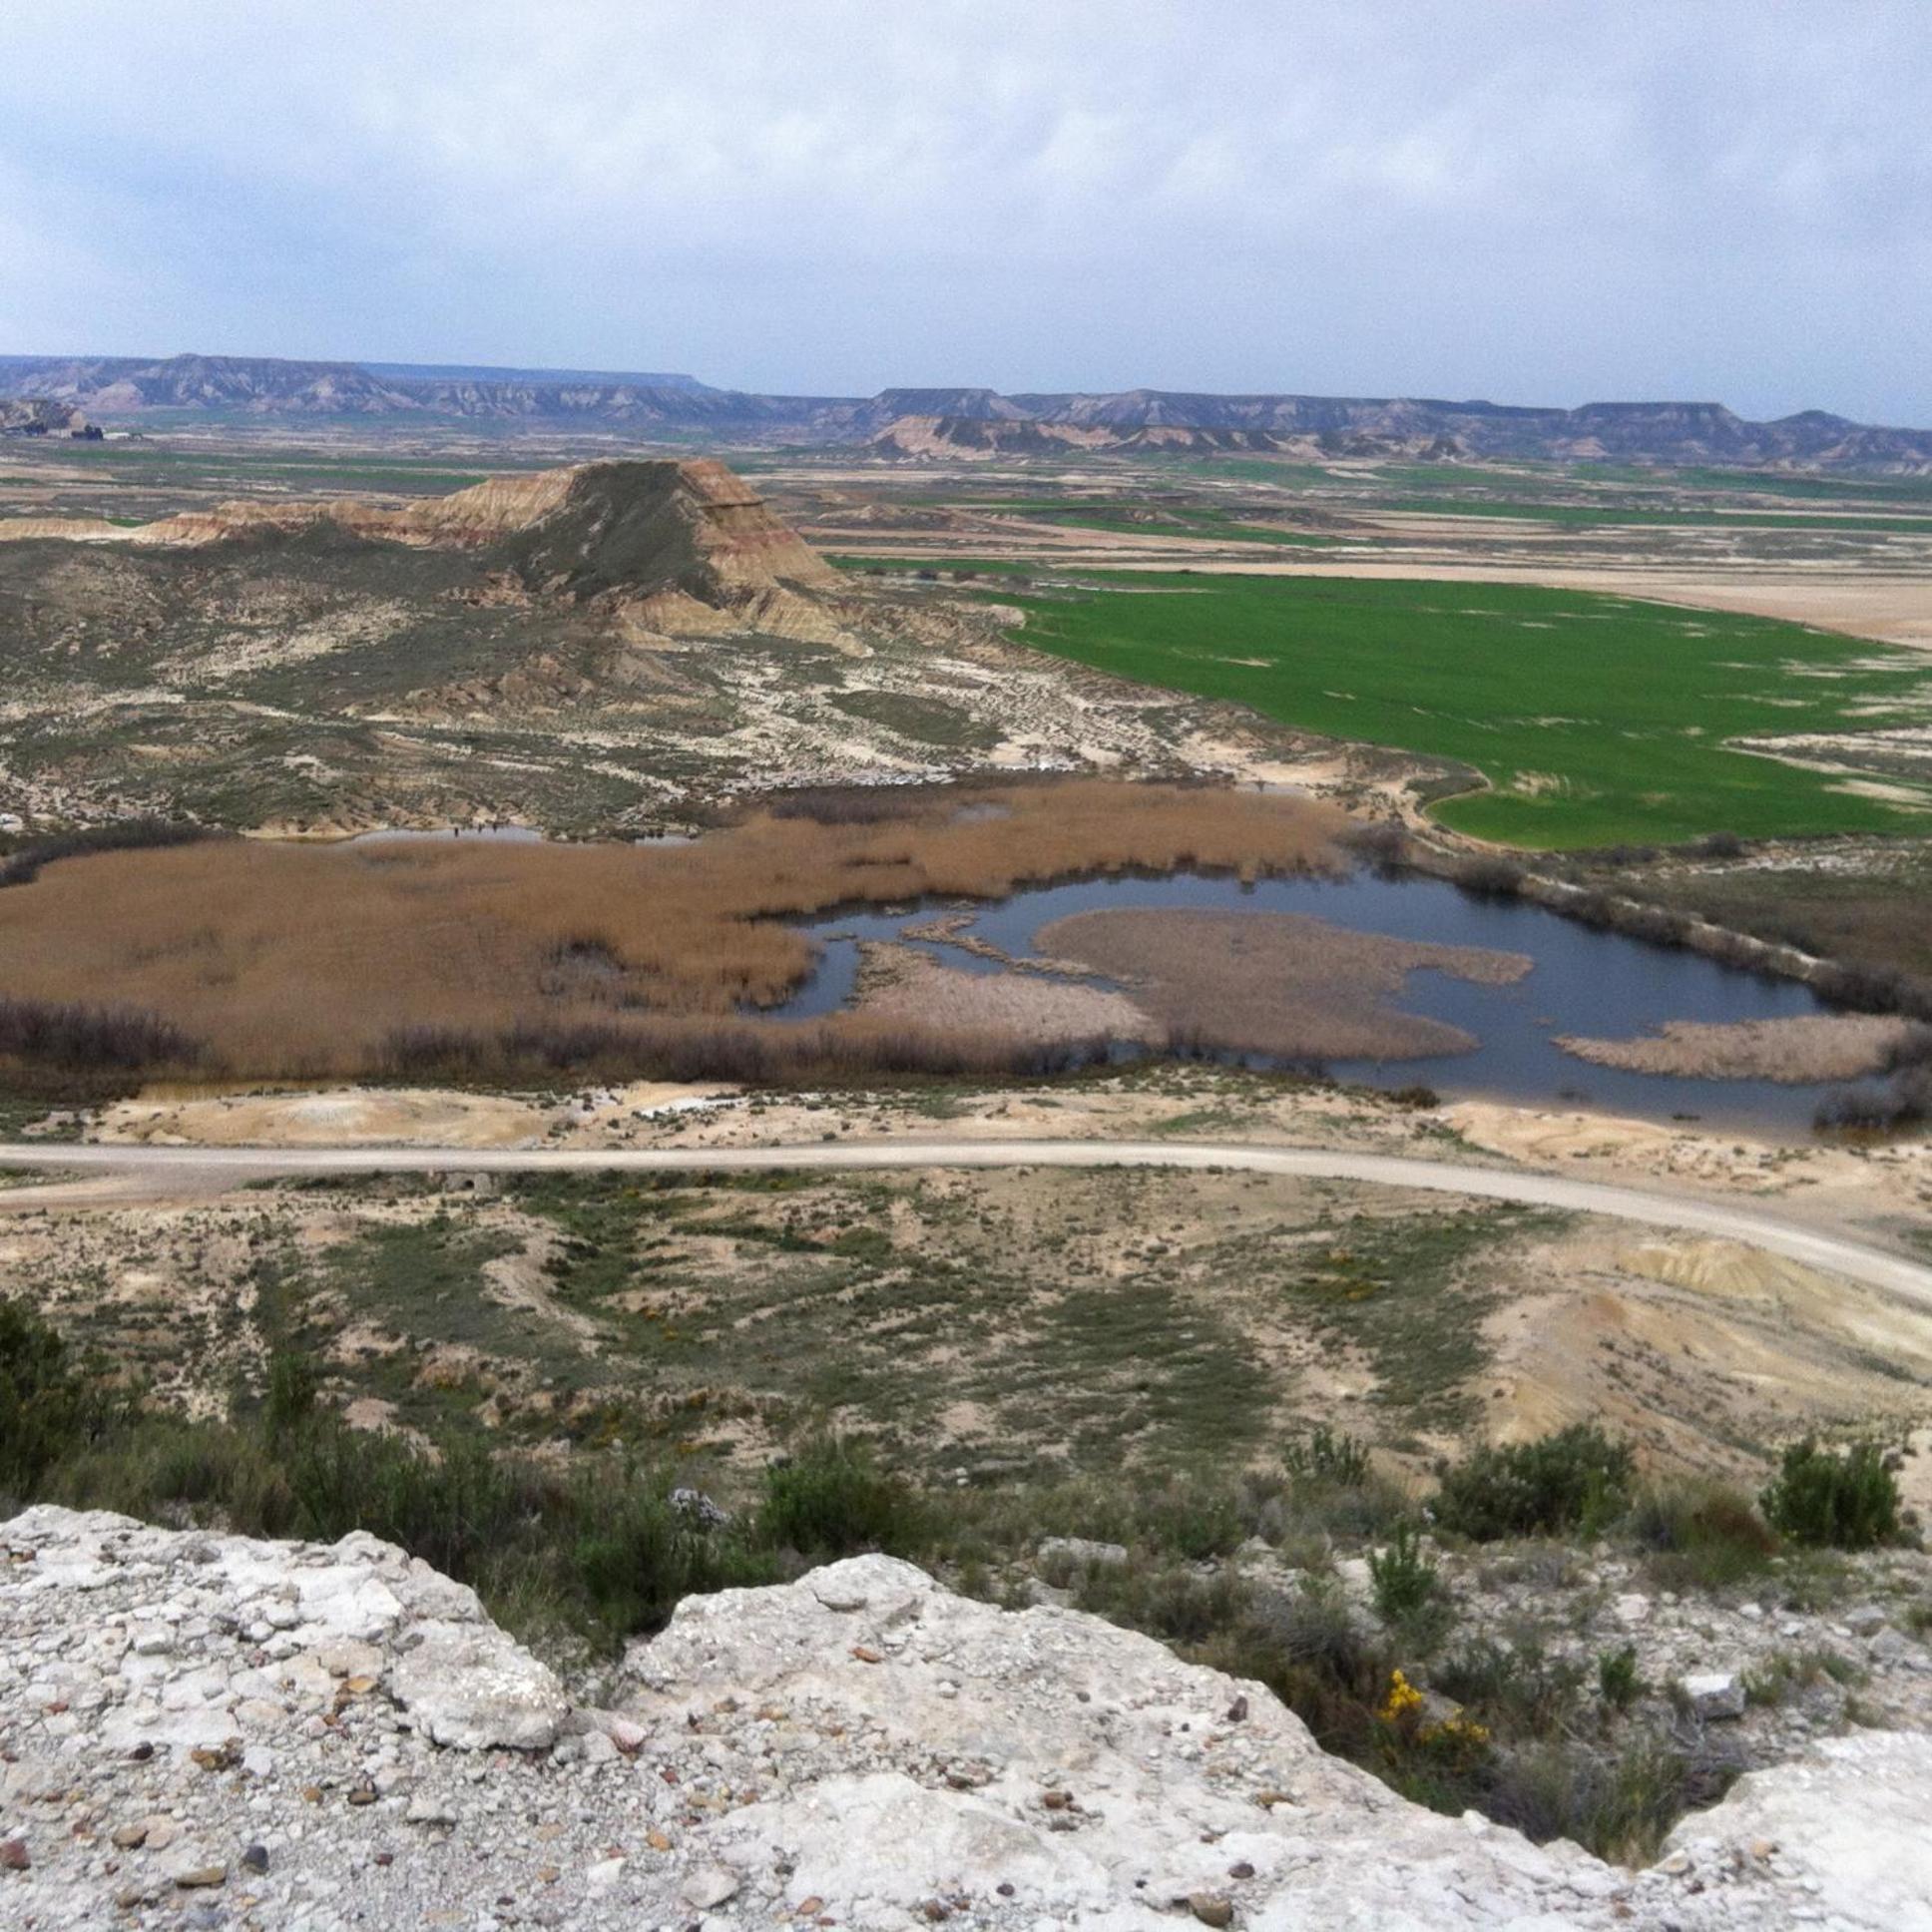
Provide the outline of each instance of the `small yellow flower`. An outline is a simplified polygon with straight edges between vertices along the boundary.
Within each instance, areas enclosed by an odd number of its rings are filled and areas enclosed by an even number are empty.
[[[1399,1668],[1392,1673],[1387,1696],[1378,1714],[1384,1722],[1399,1723],[1411,1713],[1421,1708],[1424,1701],[1422,1693],[1411,1685]]]

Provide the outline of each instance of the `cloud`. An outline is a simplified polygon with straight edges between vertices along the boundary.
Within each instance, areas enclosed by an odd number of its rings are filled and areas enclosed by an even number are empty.
[[[1680,0],[1396,0],[1254,5],[1252,0],[564,0],[344,7],[339,0],[10,0],[0,92],[0,200],[8,259],[38,262],[0,293],[7,345],[225,349],[693,367],[717,381],[865,390],[893,380],[989,380],[1016,387],[1128,383],[1488,394],[1535,400],[1677,390],[1766,410],[1818,402],[1860,413],[1932,419],[1922,348],[1906,327],[1932,294],[1932,138],[1923,116],[1932,52],[1918,0],[1808,9]]]

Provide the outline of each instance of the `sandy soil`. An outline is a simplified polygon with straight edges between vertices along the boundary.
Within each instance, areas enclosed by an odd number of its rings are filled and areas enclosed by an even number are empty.
[[[1726,1024],[1668,1021],[1653,1035],[1623,1040],[1562,1036],[1555,1043],[1576,1057],[1594,1064],[1643,1073],[1705,1078],[1761,1079],[1792,1084],[1852,1080],[1884,1070],[1889,1053],[1914,1033],[1912,1023],[1898,1018],[1849,1014],[1807,1016]]]
[[[637,1114],[703,1101],[729,1090],[668,1083],[640,1083],[580,1100],[561,1117],[555,1102],[445,1090],[348,1088],[310,1092],[210,1095],[182,1099],[142,1098],[117,1104],[103,1112],[95,1138],[105,1143],[211,1147],[443,1146],[469,1148],[509,1148],[534,1145],[560,1124],[589,1122],[602,1113]]]
[[[1393,1003],[1410,971],[1427,967],[1484,985],[1510,984],[1531,970],[1528,957],[1498,951],[1406,941],[1348,930],[1305,915],[1126,910],[1079,913],[1044,926],[1035,937],[1042,952],[1069,957],[1134,986],[1139,1003],[1178,1031],[1196,1031],[1213,1043],[1301,1059],[1402,1059],[1469,1050],[1478,1043],[1463,1030],[1400,1010]]]
[[[1767,1208],[1785,1223],[1831,1235],[1894,1242],[1901,1230],[1932,1226],[1932,1143],[1782,1147],[1702,1130],[1474,1102],[1415,1112],[1357,1092],[1276,1085],[1207,1068],[1171,1068],[1079,1083],[926,1096],[707,1095],[689,1089],[631,1088],[553,1097],[436,1095],[347,1088],[319,1094],[157,1096],[112,1111],[103,1136],[228,1146],[249,1139],[312,1147],[316,1119],[359,1120],[374,1137],[498,1147],[514,1123],[533,1147],[726,1149],[851,1138],[993,1143],[1042,1138],[1185,1141],[1343,1150],[1492,1165]],[[1575,1419],[1610,1417],[1669,1461],[1741,1472],[1744,1444],[1859,1417],[1904,1425],[1928,1413],[1925,1316],[1889,1295],[1707,1230],[1663,1231],[1589,1217],[1498,1258],[1498,1303],[1484,1322],[1492,1360],[1474,1388],[1484,1433],[1507,1438]],[[235,1224],[234,1204],[217,1198],[247,1178],[196,1170],[188,1156],[181,1166],[137,1176],[103,1174],[0,1192],[0,1282],[32,1283],[35,1295],[98,1297],[103,1281],[130,1319],[159,1333],[182,1311],[245,1304],[247,1252],[207,1241]],[[1204,1174],[1145,1175],[1148,1196],[1108,1267],[1132,1268],[1136,1240],[1189,1240],[1199,1214],[1267,1210],[1305,1193],[1378,1212],[1440,1213],[1442,1198],[1364,1183]],[[1361,1429],[1374,1377],[1354,1352],[1296,1349],[1294,1402],[1309,1415]],[[934,1175],[925,1187],[965,1199],[1037,1197],[1043,1223],[1099,1178],[1030,1165],[1002,1175]],[[492,1289],[539,1316],[530,1244],[520,1242]],[[325,1197],[275,1196],[314,1242],[340,1237]],[[239,1364],[221,1350],[202,1367],[214,1387]],[[398,1212],[378,1198],[357,1213]]]
[[[1746,1444],[1772,1444],[1813,1426],[1831,1432],[1853,1416],[1861,1425],[1900,1434],[1925,1413],[1925,1386],[1932,1377],[1932,1332],[1920,1311],[1791,1261],[1733,1241],[1685,1235],[1640,1241],[1589,1222],[1518,1268],[1519,1287],[1484,1324],[1494,1352],[1485,1397],[1487,1433],[1497,1439],[1524,1439],[1573,1422],[1592,1421],[1645,1445],[1647,1459],[1751,1481],[1760,1469]]]

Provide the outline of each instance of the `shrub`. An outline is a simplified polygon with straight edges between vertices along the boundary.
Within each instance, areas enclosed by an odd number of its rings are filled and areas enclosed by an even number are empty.
[[[1248,1587],[1233,1572],[1222,1568],[1205,1576],[1187,1566],[1130,1564],[1091,1567],[1078,1581],[1077,1607],[1174,1644],[1202,1645],[1237,1627],[1248,1606]]]
[[[1489,898],[1506,898],[1518,896],[1528,875],[1521,866],[1500,857],[1475,856],[1462,860],[1455,867],[1451,875],[1455,884],[1470,895]]]
[[[1637,1544],[1653,1554],[1649,1568],[1658,1586],[1669,1589],[1719,1589],[1764,1572],[1777,1549],[1777,1539],[1744,1496],[1722,1485],[1687,1485],[1667,1489],[1655,1486],[1641,1494],[1633,1509],[1628,1528]]]
[[[277,1537],[296,1533],[298,1511],[283,1469],[253,1433],[171,1416],[140,1415],[69,1454],[49,1473],[45,1493],[70,1507],[100,1509],[179,1526],[213,1523],[239,1534]]]
[[[156,1066],[190,1066],[202,1057],[202,1047],[172,1023],[146,1011],[0,997],[0,1055],[32,1066],[51,1067],[81,1073],[134,1073]]]
[[[314,1412],[318,1386],[315,1369],[305,1356],[282,1350],[271,1357],[268,1366],[262,1413],[263,1425],[270,1443],[275,1443],[308,1421]]]
[[[914,1497],[903,1482],[879,1469],[863,1447],[828,1438],[803,1448],[788,1462],[773,1465],[766,1472],[757,1524],[760,1541],[810,1557],[837,1557],[875,1550],[904,1555],[918,1545],[918,1525]]]
[[[1368,1557],[1374,1604],[1385,1625],[1404,1628],[1438,1603],[1442,1586],[1439,1568],[1422,1551],[1419,1534],[1413,1522],[1398,1523],[1387,1545]]]
[[[1371,823],[1351,825],[1342,835],[1339,843],[1379,870],[1390,870],[1401,867],[1412,853],[1412,841],[1405,827],[1395,820],[1382,820]]]
[[[1858,1666],[1836,1653],[1814,1648],[1801,1651],[1776,1650],[1762,1657],[1742,1675],[1747,1701],[1758,1706],[1779,1706],[1798,1692],[1827,1680],[1845,1689],[1862,1682],[1865,1676]]]
[[[1584,1666],[1551,1656],[1534,1637],[1506,1644],[1483,1637],[1465,1645],[1432,1669],[1432,1683],[1445,1694],[1471,1707],[1496,1727],[1535,1737],[1549,1737],[1568,1731],[1584,1679]]]
[[[1281,1539],[1369,1538],[1382,1535],[1411,1510],[1411,1502],[1399,1486],[1373,1469],[1365,1446],[1357,1438],[1322,1427],[1286,1446],[1281,1454],[1289,1485],[1281,1507],[1278,1529]]]
[[[1236,1626],[1203,1648],[1200,1660],[1230,1675],[1262,1681],[1305,1723],[1321,1747],[1366,1762],[1381,1744],[1378,1714],[1393,1664],[1383,1644],[1364,1635],[1337,1590],[1305,1583],[1299,1590],[1256,1594]]]
[[[514,1542],[539,1500],[529,1493],[538,1478],[526,1466],[499,1461],[479,1442],[451,1442],[435,1457],[397,1437],[357,1430],[333,1418],[313,1422],[291,1443],[285,1464],[302,1534],[330,1541],[359,1528],[396,1545],[460,1581],[473,1582],[489,1557]]]
[[[1598,1682],[1600,1698],[1607,1707],[1622,1711],[1630,1709],[1642,1693],[1644,1687],[1639,1671],[1635,1646],[1627,1645],[1618,1651],[1601,1653],[1598,1659]]]
[[[1197,1479],[1181,1478],[1138,1495],[1133,1512],[1134,1533],[1157,1548],[1199,1563],[1233,1552],[1247,1532],[1239,1495],[1233,1489],[1213,1487]]]
[[[1540,1842],[1568,1837],[1604,1859],[1643,1864],[1653,1857],[1664,1834],[1689,1803],[1715,1801],[1728,1777],[1698,1766],[1654,1738],[1644,1738],[1613,1759],[1568,1741],[1554,1741],[1497,1759],[1480,1798],[1484,1813]]]
[[[16,1300],[0,1300],[0,1490],[22,1501],[34,1499],[49,1471],[64,1458],[89,1447],[127,1414],[126,1398],[117,1398],[99,1373],[72,1360],[65,1340],[48,1324]]]
[[[61,859],[114,850],[151,849],[184,844],[219,835],[200,825],[152,819],[134,819],[42,837],[24,845],[0,861],[0,889],[31,883],[45,865]]]
[[[1579,1424],[1531,1442],[1482,1448],[1445,1472],[1434,1505],[1436,1518],[1445,1528],[1476,1541],[1581,1530],[1592,1534],[1623,1513],[1634,1469],[1630,1450],[1592,1425]]]
[[[1801,1544],[1858,1550],[1893,1540],[1899,1532],[1900,1500],[1897,1483],[1880,1449],[1870,1442],[1852,1445],[1841,1454],[1822,1448],[1809,1438],[1786,1447],[1778,1475],[1759,1499],[1767,1521],[1782,1534]]]
[[[1282,1466],[1295,1484],[1316,1483],[1350,1486],[1359,1485],[1370,1475],[1369,1449],[1360,1439],[1320,1424],[1305,1439],[1291,1439],[1282,1450]]]
[[[643,1472],[631,1471],[615,1481],[610,1471],[581,1474],[573,1488],[571,1515],[583,1525],[571,1548],[569,1570],[596,1622],[616,1636],[662,1628],[684,1595],[775,1581],[779,1573],[776,1561],[724,1531],[707,1531],[692,1516],[672,1509],[665,1488]]]
[[[1746,848],[1744,840],[1736,834],[1728,831],[1713,831],[1691,841],[1686,849],[1691,856],[1710,859],[1729,859],[1741,856]]]

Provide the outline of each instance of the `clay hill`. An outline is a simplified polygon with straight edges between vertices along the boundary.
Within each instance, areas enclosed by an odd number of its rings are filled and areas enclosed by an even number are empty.
[[[702,460],[604,463],[492,479],[448,496],[387,506],[358,499],[239,500],[133,527],[82,519],[22,519],[0,524],[0,543],[40,540],[106,545],[136,553],[223,550],[253,560],[267,546],[298,570],[305,550],[338,551],[343,538],[366,547],[369,568],[378,573],[389,549],[473,555],[527,594],[576,600],[602,597],[669,631],[711,632],[740,620],[781,632],[808,608],[795,593],[836,589],[838,575],[723,463]]]
[[[183,812],[233,823],[348,824],[516,814],[542,823],[609,822],[682,790],[704,747],[723,771],[736,768],[715,742],[741,720],[740,684],[761,689],[788,660],[860,658],[899,635],[896,614],[851,588],[725,466],[703,461],[612,462],[490,480],[448,497],[393,504],[357,500],[234,502],[136,527],[58,519],[0,521],[0,808],[36,818]]]
[[[143,816],[302,834],[501,823],[600,837],[693,828],[735,797],[782,786],[937,780],[994,766],[1170,772],[1191,768],[1186,744],[1222,745],[1252,722],[1222,719],[1207,731],[1200,703],[1042,661],[1005,635],[1013,613],[835,571],[729,469],[713,460],[612,461],[494,478],[440,499],[247,499],[127,526],[75,518],[0,519],[0,828],[60,829]]]
[[[1289,393],[1219,394],[1147,389],[1107,392],[1004,393],[981,387],[888,388],[871,397],[768,395],[715,388],[684,374],[525,370],[186,355],[155,359],[83,357],[0,358],[0,399],[42,398],[100,418],[136,421],[182,412],[238,419],[395,419],[619,429],[672,439],[698,435],[760,444],[846,446],[880,440],[883,454],[972,453],[981,434],[1008,438],[1015,453],[1174,448],[1278,450],[1332,457],[1397,455],[1856,471],[1902,475],[1932,473],[1932,430],[1873,426],[1815,409],[1755,422],[1715,402],[1597,402],[1573,409],[1424,398],[1323,397]]]

